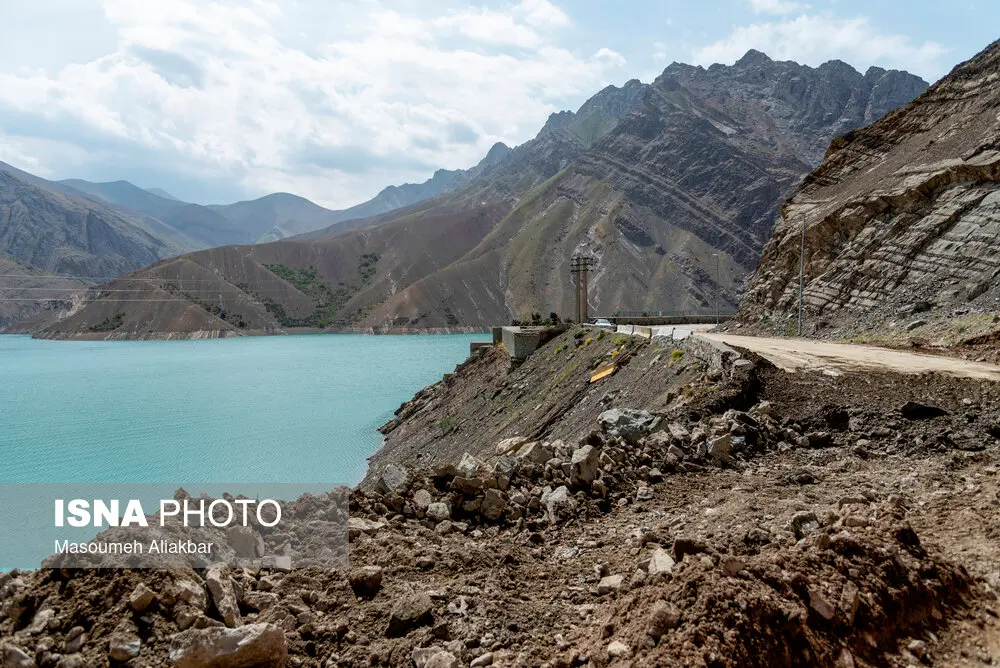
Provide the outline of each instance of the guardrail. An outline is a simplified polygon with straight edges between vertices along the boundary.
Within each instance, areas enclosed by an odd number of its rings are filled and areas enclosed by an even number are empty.
[[[607,320],[616,325],[626,324],[643,325],[671,325],[694,324],[724,322],[734,317],[735,313],[688,314],[665,312],[619,312],[610,316],[601,316],[596,319]]]

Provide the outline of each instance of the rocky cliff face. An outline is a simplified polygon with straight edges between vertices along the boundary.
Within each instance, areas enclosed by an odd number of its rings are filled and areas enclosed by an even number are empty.
[[[179,250],[166,241],[144,230],[109,208],[83,198],[76,198],[41,188],[4,171],[0,171],[0,252],[45,271],[87,277],[110,277],[148,264]]]
[[[999,292],[995,287],[1000,271],[1000,116],[1000,88],[1000,43],[995,43],[974,58],[960,66],[909,105],[886,116],[881,121],[834,141],[824,160],[784,207],[773,238],[767,245],[740,311],[742,322],[773,331],[784,331],[797,310],[801,231],[805,227],[805,303],[807,332],[847,334],[881,329],[883,335],[902,330],[920,330],[923,322],[947,316],[996,310]],[[930,312],[918,318],[914,312]]]
[[[495,150],[463,187],[387,214],[308,235],[309,244],[271,245],[231,251],[242,258],[238,264],[217,264],[206,251],[183,258],[253,300],[269,292],[273,281],[297,291],[284,268],[275,274],[268,265],[282,265],[297,272],[314,270],[321,289],[342,294],[335,308],[313,299],[318,317],[305,318],[317,326],[378,331],[462,326],[485,327],[533,312],[573,315],[574,293],[569,271],[569,257],[586,252],[597,260],[590,282],[590,313],[600,316],[620,311],[678,311],[710,314],[735,307],[740,282],[752,269],[778,215],[778,205],[816,163],[832,137],[868,122],[885,108],[906,103],[926,85],[911,74],[873,69],[864,75],[837,61],[814,69],[751,52],[735,65],[704,68],[673,64],[650,85],[633,80],[620,87],[606,87],[574,113],[554,114],[536,138],[512,150]],[[243,276],[248,262],[257,265],[248,273],[265,281],[258,285]],[[229,311],[235,302],[219,303],[213,296],[213,306]],[[278,315],[279,325],[305,321]]]

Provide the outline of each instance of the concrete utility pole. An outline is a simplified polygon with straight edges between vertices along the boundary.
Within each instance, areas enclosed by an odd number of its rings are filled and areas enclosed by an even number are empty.
[[[717,257],[717,271],[716,276],[717,280],[716,299],[716,321],[717,327],[721,322],[721,292],[722,288],[721,283],[721,252],[712,253]]]
[[[588,275],[589,269],[593,264],[593,258],[586,256],[575,256],[571,258],[571,273],[573,274],[576,291],[576,319],[578,323],[584,323],[589,319],[588,306]]]
[[[801,236],[800,261],[799,292],[799,301],[798,318],[797,335],[802,337],[803,319],[804,285],[804,267],[805,237],[806,227],[805,216],[802,217]]]

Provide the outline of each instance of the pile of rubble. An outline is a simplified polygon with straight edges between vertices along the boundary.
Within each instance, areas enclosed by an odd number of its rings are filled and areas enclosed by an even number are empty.
[[[669,421],[648,411],[611,409],[599,414],[599,428],[573,447],[561,441],[531,441],[519,436],[498,442],[495,456],[488,462],[465,453],[458,465],[445,465],[428,472],[413,472],[391,463],[377,480],[373,493],[352,495],[352,532],[371,532],[383,518],[390,521],[418,520],[442,534],[457,531],[463,532],[476,525],[520,531],[533,530],[577,516],[583,503],[594,500],[605,513],[611,503],[623,505],[633,500],[647,500],[653,497],[651,486],[663,482],[669,474],[704,471],[707,467],[744,466],[751,457],[773,447],[785,450],[797,447],[821,447],[831,444],[831,433],[819,431],[804,433],[798,425],[779,423],[771,403],[764,401],[745,412],[734,409],[693,422]]]

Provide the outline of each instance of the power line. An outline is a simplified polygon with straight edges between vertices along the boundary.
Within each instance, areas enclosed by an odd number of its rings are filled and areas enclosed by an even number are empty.
[[[220,277],[212,279],[194,279],[178,278],[156,277],[137,277],[133,278],[123,277],[76,277],[54,274],[0,274],[0,278],[25,278],[49,280],[65,280],[70,279],[100,281],[110,282],[115,281],[123,281],[169,283],[186,282],[184,283],[197,282],[204,282],[215,283],[220,282],[231,283],[226,278]],[[267,279],[264,281],[287,283],[282,279],[276,278],[274,279]]]

